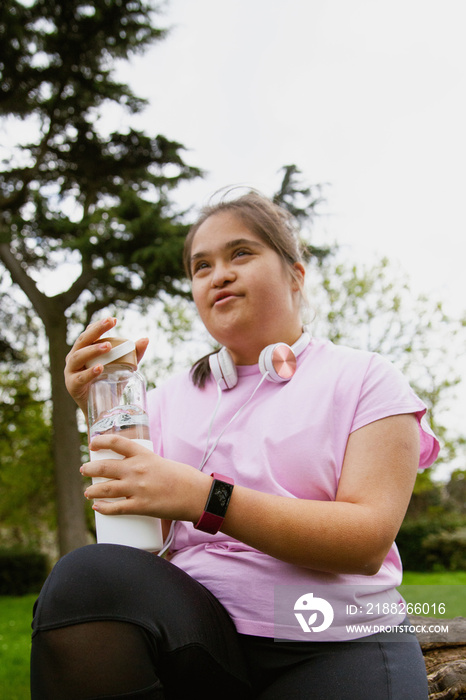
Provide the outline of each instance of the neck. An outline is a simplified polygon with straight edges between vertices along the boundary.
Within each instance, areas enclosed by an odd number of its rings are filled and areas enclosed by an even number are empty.
[[[226,346],[236,366],[247,365],[253,365],[259,363],[259,357],[264,348],[275,343],[285,343],[291,346],[300,338],[304,330],[300,325],[299,329],[291,333],[278,336],[274,335],[257,343],[253,346],[250,341],[245,341],[245,347],[243,348],[238,344],[232,344]]]

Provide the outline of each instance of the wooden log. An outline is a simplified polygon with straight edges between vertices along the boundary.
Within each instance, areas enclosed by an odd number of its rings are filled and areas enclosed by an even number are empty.
[[[410,622],[417,627],[416,635],[419,640],[423,654],[427,673],[429,689],[429,700],[466,700],[466,618],[461,617],[445,620],[438,618],[431,618],[410,616]],[[443,632],[438,629],[439,624],[443,627],[448,627],[448,632]]]

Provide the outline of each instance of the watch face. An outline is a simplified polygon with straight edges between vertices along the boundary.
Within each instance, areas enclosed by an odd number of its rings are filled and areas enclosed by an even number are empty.
[[[224,517],[228,506],[233,488],[233,485],[218,480],[214,480],[211,491],[208,504],[208,512],[221,517]]]

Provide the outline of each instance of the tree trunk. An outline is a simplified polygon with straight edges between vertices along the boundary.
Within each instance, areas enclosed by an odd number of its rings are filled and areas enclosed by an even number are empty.
[[[39,290],[36,283],[27,273],[26,268],[15,256],[7,243],[0,243],[0,258],[10,273],[12,279],[25,293],[44,324],[49,346],[50,376],[51,376],[53,449],[56,488],[59,552],[61,556],[74,549],[87,544],[89,540],[86,526],[83,491],[83,485],[79,469],[81,461],[80,439],[77,424],[76,406],[66,390],[63,374],[66,356],[68,351],[66,310],[75,302],[86,283],[87,277],[84,273],[70,288],[66,293],[49,298]]]
[[[63,373],[68,346],[66,341],[67,327],[67,319],[63,313],[52,312],[53,316],[46,325],[49,344],[49,352],[53,410],[52,418],[53,430],[53,445],[57,506],[59,551],[61,556],[72,550],[88,543],[89,539],[86,525],[83,493],[84,487],[79,470],[82,460],[80,438],[77,424],[76,405],[66,390]]]

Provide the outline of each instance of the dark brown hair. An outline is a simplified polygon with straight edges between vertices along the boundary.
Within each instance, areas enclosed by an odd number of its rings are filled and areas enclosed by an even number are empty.
[[[193,239],[198,229],[209,217],[219,213],[229,212],[235,215],[255,234],[267,245],[278,253],[280,258],[291,267],[296,262],[302,262],[303,257],[295,220],[287,210],[274,203],[269,199],[255,192],[250,192],[235,199],[230,200],[224,199],[215,204],[208,205],[202,209],[200,215],[189,231],[185,240],[183,259],[187,276],[191,279],[192,275],[190,262]]]
[[[293,265],[297,262],[303,262],[302,248],[299,241],[297,226],[294,219],[288,211],[257,192],[252,191],[233,199],[223,199],[217,203],[208,205],[202,209],[200,215],[189,231],[185,241],[183,258],[185,271],[189,279],[192,279],[191,260],[191,254],[194,237],[201,225],[210,217],[216,214],[227,212],[235,215],[246,225],[249,230],[260,238],[266,245],[274,250],[289,269],[292,276],[297,275]],[[211,373],[209,362],[210,353],[196,362],[191,371],[193,383],[202,389]]]

